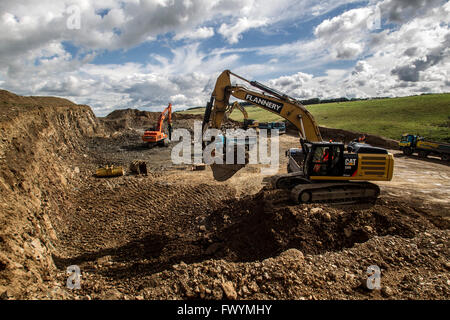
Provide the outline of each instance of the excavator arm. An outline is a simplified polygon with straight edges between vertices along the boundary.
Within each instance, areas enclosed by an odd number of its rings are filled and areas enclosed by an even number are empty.
[[[236,107],[237,108],[241,111],[241,112],[243,115],[244,121],[248,119],[248,114],[244,107],[241,105],[236,101],[231,105],[231,106],[228,111],[227,111],[225,116],[227,121]]]
[[[171,130],[171,125],[172,121],[171,116],[172,118],[172,106],[170,102],[169,104],[160,115],[158,121],[157,128],[155,129],[159,132],[161,132],[163,129],[163,123],[166,117],[167,117],[168,121],[169,131]]]
[[[242,113],[243,117],[243,128],[246,129],[250,127],[253,128],[257,128],[259,124],[259,122],[253,119],[249,119],[248,114],[243,105],[242,105],[236,101],[226,110],[224,121],[228,121],[230,119],[231,115],[236,108]]]
[[[205,130],[210,122],[213,128],[220,128],[224,120],[230,96],[243,100],[276,114],[284,118],[293,124],[299,131],[302,139],[312,142],[317,142],[322,141],[319,129],[312,115],[300,102],[289,96],[281,93],[258,82],[247,80],[235,74],[228,70],[224,70],[218,78],[211,99],[206,108],[203,124]],[[232,75],[250,84],[251,86],[263,91],[263,93],[257,92],[240,85],[232,85],[230,77]]]
[[[150,145],[157,143],[166,146],[168,145],[168,141],[171,140],[172,126],[172,106],[170,102],[169,104],[159,116],[158,121],[156,127],[145,130],[143,137],[142,135],[142,140]],[[163,132],[163,123],[167,116],[168,122],[168,135]]]

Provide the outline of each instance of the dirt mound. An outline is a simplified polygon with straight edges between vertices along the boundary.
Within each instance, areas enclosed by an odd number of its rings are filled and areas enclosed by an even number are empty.
[[[99,119],[110,131],[119,131],[132,129],[147,129],[148,127],[152,127],[156,124],[161,113],[157,112],[141,111],[137,109],[127,109],[115,110],[105,117]],[[202,121],[203,117],[200,115],[173,113],[172,118],[175,127],[192,128],[194,120]]]
[[[398,149],[398,141],[374,135],[371,134],[349,131],[341,129],[330,128],[319,126],[319,129],[323,139],[326,141],[332,139],[330,140],[336,141],[343,142],[347,144],[353,140],[358,138],[365,134],[366,138],[366,142],[371,145],[378,147],[386,148],[391,149]],[[298,131],[295,126],[288,122],[287,123],[286,128],[289,133],[298,135]]]
[[[187,120],[192,119],[202,121],[203,119],[203,115],[197,114],[184,114],[176,112],[176,113],[173,114],[173,119],[176,120]]]
[[[135,293],[143,298],[200,299],[363,299],[446,299],[448,295],[448,271],[450,267],[444,259],[438,258],[445,254],[445,243],[449,233],[438,231],[433,231],[419,235],[416,239],[396,237],[375,237],[366,242],[340,252],[329,252],[319,255],[305,255],[297,249],[290,249],[275,257],[249,263],[238,263],[221,260],[210,260],[189,265],[181,262],[168,270],[143,279],[140,290]],[[377,265],[381,268],[382,289],[370,291],[366,288],[367,268],[371,265]],[[109,296],[113,298],[127,298],[119,292],[119,296]],[[428,266],[423,268],[417,268],[417,265]],[[426,279],[430,280],[426,282],[419,279]]]
[[[358,138],[365,134],[366,137],[366,142],[371,145],[374,146],[391,149],[399,149],[398,141],[370,134],[354,132],[341,129],[337,129],[324,127],[319,127],[320,131],[322,135],[323,139],[327,140],[331,139],[334,141],[341,141],[347,144],[353,140]]]
[[[0,90],[0,100],[2,106],[13,106],[20,107],[20,106],[24,107],[32,105],[37,106],[35,105],[46,106],[74,106],[75,104],[69,100],[62,98],[55,97],[35,96],[20,96],[5,90]]]
[[[407,238],[411,238],[418,233],[433,227],[432,223],[413,208],[393,205],[385,206],[382,202],[372,207],[356,206],[345,206],[339,207],[311,205],[299,206],[289,202],[287,192],[279,190],[269,190],[261,192],[254,197],[236,202],[230,201],[223,209],[213,213],[210,217],[211,224],[223,226],[223,230],[217,234],[217,241],[226,245],[226,254],[223,250],[216,252],[216,257],[221,257],[234,261],[248,261],[259,260],[274,256],[290,248],[297,248],[305,254],[319,254],[329,251],[339,251],[345,248],[351,248],[356,243],[365,242],[375,236],[395,235]]]
[[[133,128],[137,128],[144,129],[155,125],[158,119],[160,113],[156,112],[152,112],[142,111],[135,109],[123,109],[115,110],[103,118],[98,118],[109,130],[114,131],[119,131]]]
[[[119,109],[115,110],[108,114],[105,118],[109,120],[120,119],[138,119],[143,117],[144,118],[155,118],[156,115],[157,117],[157,113],[155,112],[139,111],[141,110],[128,108],[126,109]]]

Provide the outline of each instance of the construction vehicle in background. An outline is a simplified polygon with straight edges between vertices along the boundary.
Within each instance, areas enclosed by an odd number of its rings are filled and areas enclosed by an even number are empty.
[[[286,124],[283,122],[266,122],[262,123],[259,123],[258,129],[265,129],[269,130],[273,129],[278,130],[279,135],[280,134],[282,134],[286,133]]]
[[[98,177],[116,177],[124,175],[124,172],[123,167],[119,166],[110,165],[106,165],[106,166],[98,168],[96,171],[95,176]]]
[[[414,153],[418,153],[418,157],[425,158],[429,155],[433,155],[438,156],[444,161],[450,161],[450,143],[435,142],[427,140],[424,138],[417,135],[408,134],[404,134],[401,139],[399,143],[400,150],[402,150],[405,155],[409,156]]]
[[[362,144],[350,153],[346,153],[344,144],[340,142],[323,142],[318,126],[310,112],[297,100],[274,89],[268,87],[256,81],[250,81],[225,69],[218,78],[210,100],[207,104],[204,115],[203,126],[204,131],[209,127],[220,129],[226,113],[229,100],[231,96],[245,101],[281,116],[297,128],[300,136],[300,147],[287,152],[288,157],[295,153],[292,158],[296,165],[291,167],[292,172],[271,177],[271,184],[273,188],[290,190],[291,199],[299,203],[316,202],[343,202],[348,203],[364,201],[373,201],[379,196],[380,190],[378,186],[367,181],[390,181],[393,175],[394,157],[384,149]],[[232,75],[262,91],[258,92],[241,85],[231,84],[230,75]]]
[[[243,129],[245,130],[249,128],[258,128],[259,123],[256,120],[252,119],[248,119],[248,114],[244,107],[236,101],[230,106],[229,106],[227,111],[226,112],[225,117],[226,117],[225,121],[229,119],[232,113],[236,108],[240,110],[243,115]]]
[[[172,106],[170,102],[169,104],[160,115],[156,126],[145,130],[143,137],[142,135],[142,140],[150,146],[157,145],[167,147],[171,139],[172,127]],[[168,134],[164,132],[164,128],[163,124],[166,117],[167,117]]]
[[[243,129],[253,128],[258,129],[265,129],[269,130],[274,129],[278,130],[278,134],[282,134],[286,133],[286,125],[283,121],[277,122],[266,122],[260,123],[259,121],[252,119],[248,119],[248,114],[243,104],[239,103],[236,100],[229,108],[226,114],[226,120],[228,120],[235,108],[239,109],[243,115]],[[252,104],[247,104],[252,106]]]

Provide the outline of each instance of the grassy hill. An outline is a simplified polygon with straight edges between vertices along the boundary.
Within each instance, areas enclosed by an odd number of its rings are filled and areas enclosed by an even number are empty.
[[[308,110],[313,114],[318,124],[322,126],[378,135],[393,139],[399,140],[402,134],[407,132],[421,135],[429,139],[450,142],[450,94],[437,94],[396,98],[322,104],[307,106]],[[263,122],[284,120],[282,118],[270,112],[258,107],[246,107],[249,117]],[[192,110],[182,111],[182,113],[203,114],[205,108],[197,108]],[[238,121],[243,119],[242,114],[236,109],[230,118]]]

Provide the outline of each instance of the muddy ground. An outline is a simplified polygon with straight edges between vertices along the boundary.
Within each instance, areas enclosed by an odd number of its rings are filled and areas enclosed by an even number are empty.
[[[170,159],[171,148],[148,148],[141,143],[140,134],[147,123],[127,121],[126,129],[115,124],[100,134],[91,134],[81,140],[83,145],[76,156],[64,160],[71,177],[63,192],[41,194],[40,209],[49,220],[51,235],[45,241],[40,237],[50,265],[37,289],[18,288],[12,285],[13,255],[4,257],[0,270],[0,295],[5,299],[30,298],[49,299],[448,299],[450,291],[449,228],[450,166],[436,159],[424,160],[412,157],[405,157],[395,150],[395,168],[393,181],[380,183],[381,195],[374,205],[295,205],[284,191],[270,189],[265,185],[258,165],[249,165],[225,182],[215,181],[210,167],[203,171],[192,171],[190,165],[173,165]],[[92,176],[98,166],[108,164],[127,166],[134,160],[146,160],[149,170],[149,175],[125,175],[121,177],[101,179]],[[80,291],[65,288],[67,278],[66,267],[78,264],[82,274]],[[298,137],[283,134],[280,139],[280,172],[286,172],[285,150],[298,144]],[[375,265],[381,269],[381,290],[369,290],[366,285],[367,267]],[[175,122],[175,127],[191,127],[194,119],[185,118]],[[28,269],[26,260],[19,263]],[[35,274],[45,273],[41,267]],[[8,239],[3,230],[2,239]]]

